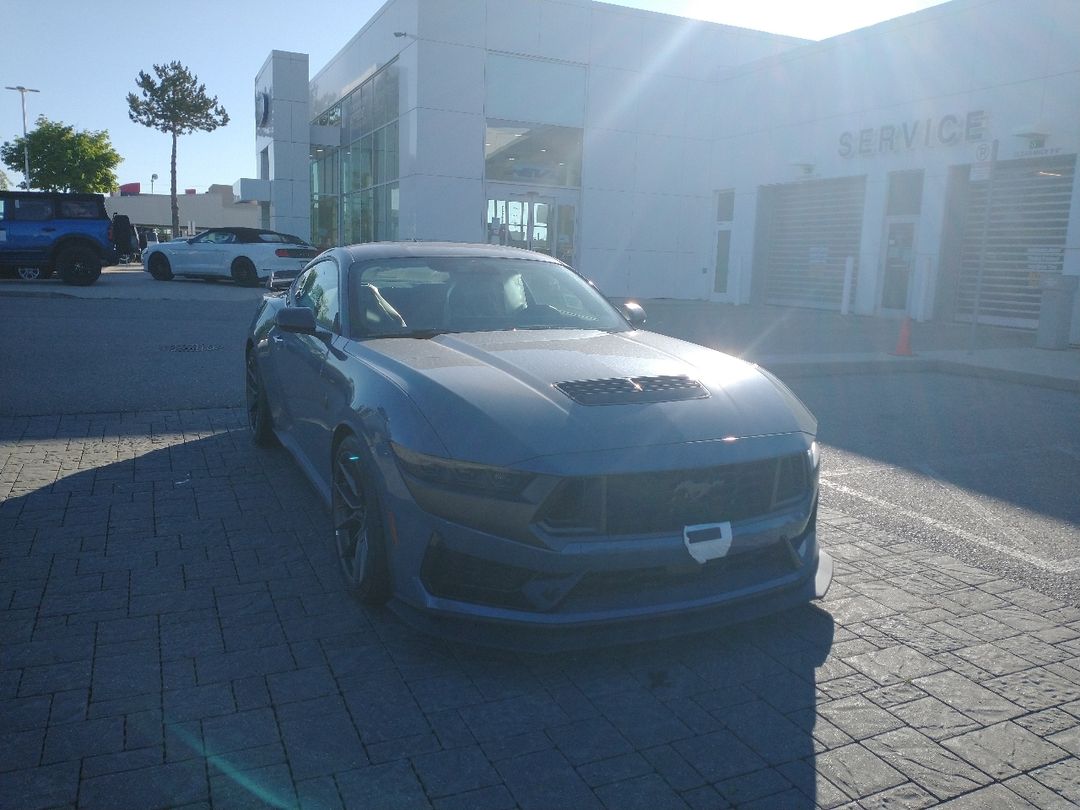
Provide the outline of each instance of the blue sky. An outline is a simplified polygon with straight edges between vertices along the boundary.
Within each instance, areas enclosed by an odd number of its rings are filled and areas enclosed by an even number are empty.
[[[309,53],[311,74],[315,74],[370,18],[384,0],[302,0],[294,3],[269,0],[185,0],[178,2],[112,0],[5,0],[5,41],[0,60],[0,86],[21,85],[41,91],[25,96],[29,128],[39,114],[83,130],[106,130],[123,160],[117,172],[120,183],[140,181],[149,192],[151,175],[157,173],[154,192],[168,192],[170,137],[129,121],[125,95],[134,90],[139,70],[150,72],[153,64],[179,60],[190,68],[229,111],[231,123],[211,133],[195,133],[179,139],[178,187],[205,191],[208,186],[255,175],[253,103],[254,77],[272,49]],[[616,0],[614,3],[811,39],[820,39],[933,5],[939,0]],[[23,133],[19,92],[0,90],[0,142],[12,140]],[[6,171],[12,184],[22,181],[21,172]]]

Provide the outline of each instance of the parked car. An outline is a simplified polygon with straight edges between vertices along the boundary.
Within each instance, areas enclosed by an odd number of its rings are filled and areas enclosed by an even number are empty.
[[[273,274],[291,273],[294,277],[319,251],[299,237],[270,230],[240,227],[224,227],[205,230],[190,238],[183,238],[149,245],[142,255],[144,268],[158,281],[167,281],[177,276],[208,279],[231,278],[239,284],[254,285],[267,280]]]
[[[814,417],[778,379],[759,367],[703,347],[643,330],[644,314],[636,304],[616,309],[586,280],[553,257],[501,246],[422,243],[383,243],[329,249],[307,267],[285,293],[264,295],[245,342],[247,409],[255,443],[284,445],[330,507],[337,556],[348,588],[366,603],[393,601],[399,611],[431,626],[448,619],[455,630],[529,627],[536,631],[600,626],[605,633],[674,632],[770,612],[825,595],[833,565],[816,540],[819,459]]]
[[[55,192],[0,191],[0,269],[28,280],[46,279],[56,272],[66,284],[89,285],[98,279],[103,266],[116,264],[120,254],[131,250],[131,225],[127,217],[120,215],[110,220],[102,195]]]

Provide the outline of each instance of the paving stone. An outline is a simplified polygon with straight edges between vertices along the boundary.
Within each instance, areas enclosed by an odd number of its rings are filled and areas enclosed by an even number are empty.
[[[1004,781],[1002,784],[1011,791],[1041,810],[1075,810],[1075,804],[1056,793],[1028,775],[1021,775]]]
[[[591,787],[596,787],[635,778],[647,774],[653,773],[653,768],[637,751],[598,761],[590,762],[577,767],[578,775]]]
[[[944,667],[915,650],[899,645],[866,653],[845,659],[846,663],[873,679],[883,686],[900,683],[905,683],[918,677],[943,671]]]
[[[312,779],[298,781],[295,785],[300,810],[345,810],[336,783],[332,777],[320,777]]]
[[[419,755],[412,758],[413,767],[425,789],[428,796],[432,798],[447,796],[499,784],[501,779],[477,745],[469,748],[461,748]]]
[[[590,810],[601,807],[600,802],[564,757],[555,750],[540,752],[505,760],[495,764],[507,787],[523,810],[548,810],[553,807],[572,807],[576,810]]]
[[[962,712],[984,726],[1010,719],[1024,713],[1021,708],[1008,700],[956,673],[944,672],[915,680],[915,685],[946,704]]]
[[[4,752],[0,758],[0,772],[33,768],[40,764],[43,740],[45,736],[45,729],[32,729],[21,731],[0,731],[0,752]]]
[[[171,690],[167,690],[161,695],[166,719],[169,722],[182,722],[229,714],[235,712],[235,704],[230,684],[210,684],[208,685]]]
[[[945,749],[929,738],[911,729],[902,729],[878,736],[865,742],[866,747],[917,784],[942,801],[979,788],[991,781],[984,773],[973,767],[963,758]]]
[[[1043,668],[1034,668],[988,680],[984,684],[987,688],[1018,705],[1030,710],[1035,711],[1062,705],[1080,698],[1080,685],[1072,682]]]
[[[1016,718],[1015,722],[1040,737],[1045,737],[1068,730],[1076,729],[1079,725],[1076,717],[1063,709],[1053,708]]]
[[[858,803],[859,810],[918,810],[938,804],[938,800],[924,789],[913,783],[909,783],[892,788],[862,799]]]
[[[338,693],[337,684],[327,666],[316,666],[293,671],[269,674],[266,679],[274,704],[280,704],[309,699]]]
[[[347,715],[324,715],[316,717],[294,719],[280,723],[280,733],[285,746],[294,777],[299,780],[346,771],[368,764],[359,736]]]
[[[210,781],[212,803],[215,808],[252,807],[295,808],[298,804],[294,785],[288,767],[282,763],[259,768],[231,770],[228,775],[215,775]]]
[[[720,796],[733,806],[740,807],[752,801],[771,796],[776,797],[792,789],[792,783],[777,769],[764,769],[716,783],[715,787]]]
[[[74,805],[79,788],[79,762],[66,762],[53,765],[9,771],[0,774],[0,810],[36,810],[63,805]]]
[[[901,784],[907,781],[903,775],[877,756],[859,744],[854,744],[827,752],[817,758],[816,769],[851,798],[862,798]]]
[[[112,717],[66,724],[50,725],[46,734],[42,756],[42,764],[47,764],[80,759],[84,756],[99,753],[111,753],[124,750],[124,717]]]
[[[617,755],[631,752],[633,748],[613,725],[608,720],[598,717],[563,726],[547,729],[547,735],[564,756],[574,765],[608,758]]]
[[[1028,661],[993,644],[986,643],[957,650],[955,654],[986,671],[994,675],[1000,676],[1027,669],[1032,665]]]
[[[916,701],[894,707],[889,710],[907,726],[935,740],[939,740],[980,728],[979,724],[962,713],[946,705],[935,698],[927,697]]]
[[[518,806],[513,797],[503,785],[494,786],[447,797],[436,799],[433,804],[435,810],[513,810]]]
[[[567,724],[571,720],[555,702],[546,696],[534,695],[516,697],[463,708],[459,713],[477,740],[481,742]]]
[[[997,779],[1004,779],[1066,757],[1066,752],[1049,742],[1045,741],[1026,729],[1012,722],[1005,722],[945,740],[942,744],[966,760]]]
[[[234,713],[204,720],[202,724],[204,747],[208,754],[224,754],[234,751],[278,742],[279,736],[277,721],[271,708],[264,708]]]
[[[140,694],[161,692],[161,666],[156,654],[151,656],[145,655],[125,655],[95,659],[93,669],[92,698],[95,702],[127,697]]]
[[[596,794],[608,810],[687,810],[688,804],[657,775],[650,774],[598,788]]]
[[[349,810],[366,810],[373,807],[382,810],[428,810],[432,807],[408,762],[395,762],[382,765],[373,765],[337,774],[336,779],[345,808]]]
[[[164,764],[141,769],[93,777],[82,780],[79,792],[79,808],[98,808],[137,807],[143,810],[155,810],[159,808],[170,808],[210,798],[205,767],[200,759],[183,762]]]
[[[853,739],[859,740],[898,728],[903,724],[894,715],[876,706],[868,700],[860,696],[855,696],[834,701],[821,705],[819,709],[820,714]]]
[[[1034,810],[1035,806],[1002,785],[991,785],[958,798],[953,799],[938,806],[950,810],[986,810],[991,807],[995,810]]]
[[[742,742],[732,733],[727,730],[689,739],[684,739],[672,743],[672,747],[699,773],[709,782],[715,782],[759,769],[765,766],[765,761],[749,747]]]

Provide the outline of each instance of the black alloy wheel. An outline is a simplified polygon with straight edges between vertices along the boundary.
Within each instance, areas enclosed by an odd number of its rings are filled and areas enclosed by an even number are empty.
[[[232,277],[236,283],[245,286],[254,286],[258,284],[258,279],[256,269],[251,260],[245,257],[239,257],[232,263],[231,272]]]
[[[265,390],[262,384],[262,380],[253,351],[248,351],[246,358],[245,386],[247,410],[249,426],[251,430],[253,443],[260,447],[271,447],[277,443]]]
[[[81,245],[75,245],[63,249],[58,256],[56,262],[56,268],[63,282],[75,286],[87,286],[95,282],[101,274],[102,263],[100,257],[92,248]]]
[[[159,253],[155,253],[150,259],[148,264],[150,273],[153,278],[158,281],[168,281],[173,279],[173,275],[169,261],[165,256]]]
[[[372,605],[382,605],[389,599],[391,592],[380,503],[363,461],[365,450],[355,437],[349,436],[341,442],[334,455],[332,478],[332,513],[336,548],[341,570],[350,593],[361,602]]]

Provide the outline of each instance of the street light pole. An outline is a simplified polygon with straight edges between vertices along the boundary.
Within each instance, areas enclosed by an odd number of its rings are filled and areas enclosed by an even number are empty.
[[[158,174],[154,173],[152,173],[151,178],[151,194],[153,194],[154,184],[154,183],[158,178]]]
[[[6,86],[7,89],[19,92],[21,97],[22,120],[24,143],[24,169],[26,190],[29,191],[31,186],[30,180],[29,159],[29,152],[27,134],[27,128],[25,98],[26,93],[31,92],[36,93],[41,91],[34,89],[20,86]]]

